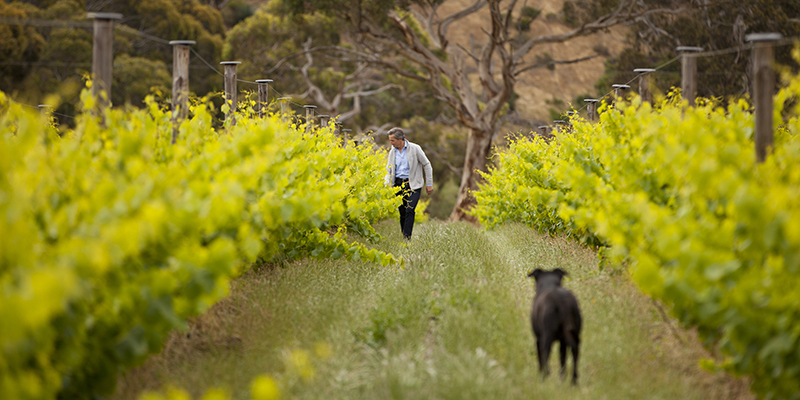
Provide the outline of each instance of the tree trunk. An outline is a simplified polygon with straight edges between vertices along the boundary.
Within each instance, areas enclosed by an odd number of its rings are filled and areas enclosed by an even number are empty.
[[[478,189],[478,184],[483,179],[477,171],[487,172],[487,160],[491,149],[493,133],[491,129],[472,128],[467,141],[467,146],[461,182],[458,195],[452,212],[449,218],[452,221],[467,220],[465,221],[476,222],[476,218],[467,213],[476,202],[474,197],[471,192]]]

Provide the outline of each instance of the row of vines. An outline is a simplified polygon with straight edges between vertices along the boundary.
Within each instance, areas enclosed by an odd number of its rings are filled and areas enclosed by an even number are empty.
[[[705,361],[703,366],[753,377],[752,390],[762,398],[800,399],[800,200],[800,77],[787,77],[775,101],[775,141],[773,152],[763,164],[756,163],[753,141],[754,115],[747,101],[738,101],[723,109],[713,101],[704,101],[695,108],[687,108],[678,95],[652,106],[637,99],[602,108],[598,124],[573,119],[571,130],[558,133],[553,141],[517,138],[495,156],[496,162],[477,194],[478,205],[473,212],[485,226],[494,226],[508,220],[520,221],[544,232],[568,235],[597,247],[605,267],[626,266],[641,290],[671,306],[675,316],[686,326],[697,327],[707,346],[723,355],[715,362]]]
[[[236,125],[217,130],[211,125],[215,111],[209,100],[194,100],[189,118],[181,124],[178,144],[170,145],[172,130],[169,112],[151,99],[143,110],[108,109],[98,116],[88,112],[78,117],[75,129],[62,132],[47,124],[46,117],[17,105],[0,92],[0,322],[0,399],[88,398],[112,393],[117,374],[158,351],[171,330],[184,327],[188,317],[201,313],[227,294],[228,282],[255,263],[311,256],[368,260],[385,265],[400,262],[392,256],[348,240],[348,233],[357,233],[371,240],[380,239],[370,224],[386,217],[398,204],[391,189],[383,187],[383,157],[368,146],[342,148],[328,127],[305,133],[305,127],[287,125],[275,117],[264,119],[252,118],[252,110],[243,110]],[[94,100],[86,90],[82,97],[86,111],[94,108]]]

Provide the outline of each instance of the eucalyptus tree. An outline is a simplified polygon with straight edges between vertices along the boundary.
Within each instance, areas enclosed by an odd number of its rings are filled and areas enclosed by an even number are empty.
[[[573,13],[575,27],[559,34],[520,37],[515,31],[520,21],[513,16],[523,7],[519,1],[479,0],[454,12],[441,14],[442,0],[281,0],[294,14],[310,14],[319,13],[337,18],[341,25],[341,32],[349,35],[352,46],[336,48],[340,57],[351,62],[365,62],[410,80],[421,82],[434,91],[434,96],[452,108],[459,122],[469,130],[458,196],[450,220],[472,219],[468,211],[475,202],[469,191],[477,189],[481,171],[487,171],[487,162],[504,108],[514,92],[515,83],[520,74],[531,69],[579,61],[574,59],[544,59],[533,56],[543,53],[542,46],[566,41],[605,30],[611,27],[656,13],[679,12],[675,10],[648,8],[648,1],[636,0],[585,1],[592,12]],[[482,34],[481,44],[470,50],[460,45],[448,34],[455,24],[465,23],[465,18],[476,14],[488,20],[487,28],[475,27],[476,33]],[[474,86],[469,73],[477,70],[479,87]],[[306,49],[311,51],[328,49]]]
[[[283,13],[278,6],[268,5],[249,18],[230,30],[226,39],[225,58],[241,60],[240,76],[254,78],[271,78],[284,96],[301,98],[318,107],[319,112],[338,116],[338,122],[348,121],[361,115],[363,98],[379,94],[391,89],[402,89],[399,85],[385,82],[370,65],[364,62],[350,63],[329,58],[308,50],[313,46],[336,46],[342,43],[334,18],[322,15],[304,15],[290,16]]]

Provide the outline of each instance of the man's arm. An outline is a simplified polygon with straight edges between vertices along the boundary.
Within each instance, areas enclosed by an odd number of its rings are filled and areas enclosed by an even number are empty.
[[[423,167],[425,178],[426,190],[429,195],[433,193],[434,189],[433,188],[433,171],[432,166],[429,160],[426,156],[424,152],[420,146],[420,153],[421,157],[419,159]]]

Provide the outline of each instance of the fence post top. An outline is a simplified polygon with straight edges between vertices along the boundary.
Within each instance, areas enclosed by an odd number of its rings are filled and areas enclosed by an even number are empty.
[[[323,115],[321,114],[317,116],[320,118],[327,118],[330,116],[328,115]]]
[[[687,46],[678,46],[676,49],[677,52],[702,52],[704,49],[701,47]]]
[[[540,126],[537,128],[542,129],[546,129],[550,127],[548,126]]]
[[[313,109],[318,107],[315,105],[305,105],[303,106],[304,108]]]
[[[638,73],[649,73],[657,71],[655,70],[657,69],[649,68],[637,68],[633,70],[633,72]]]
[[[171,45],[195,45],[196,43],[196,41],[192,40],[173,40],[168,43]]]
[[[271,79],[259,79],[254,81],[257,83],[271,83],[274,81]]]
[[[745,42],[760,42],[777,41],[782,39],[783,35],[779,33],[753,33],[745,36]]]
[[[614,84],[613,83],[612,88],[621,88],[625,89],[630,88],[630,85],[624,84]]]
[[[598,99],[585,99],[582,101],[589,103],[595,103],[601,101]]]
[[[239,61],[224,61],[219,63],[222,65],[237,65],[242,63]]]
[[[569,110],[571,111],[566,111],[566,115],[571,116],[575,114],[575,111],[573,111]]]
[[[122,18],[122,14],[118,13],[93,12],[88,12],[86,18],[89,19],[112,20],[118,20]]]
[[[560,124],[564,124],[565,122],[565,120],[554,120],[553,123]]]
[[[350,132],[353,130],[351,129],[345,129],[347,128],[341,130],[344,132]]]

